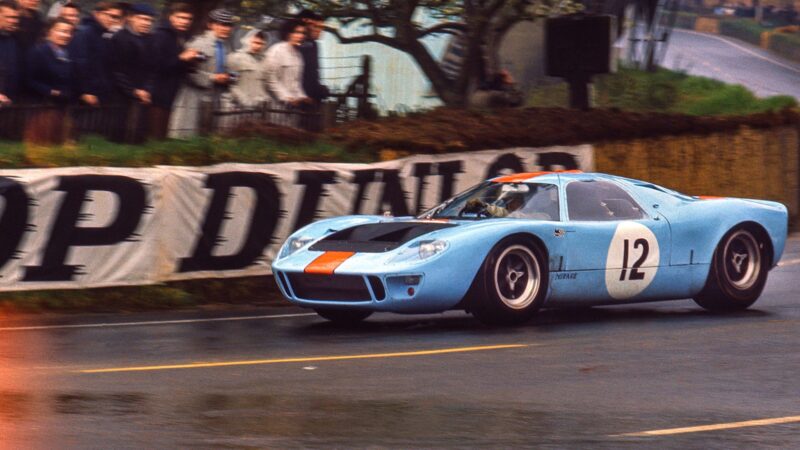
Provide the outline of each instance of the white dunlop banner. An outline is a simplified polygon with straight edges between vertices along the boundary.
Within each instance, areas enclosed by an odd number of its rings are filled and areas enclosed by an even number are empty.
[[[355,214],[415,215],[485,179],[502,174],[548,170],[594,170],[594,157],[591,145],[565,147],[521,148],[438,155],[421,155],[375,164],[293,163],[263,165],[225,164],[208,167],[162,167],[135,169],[85,167],[56,169],[0,170],[0,290],[62,289],[147,284],[194,278],[251,276],[270,274],[270,264],[282,243],[294,231],[319,218]]]

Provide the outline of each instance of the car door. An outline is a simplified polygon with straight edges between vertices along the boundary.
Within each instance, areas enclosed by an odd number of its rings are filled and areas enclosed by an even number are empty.
[[[666,219],[655,211],[648,212],[618,183],[605,179],[586,178],[573,180],[566,184],[565,189],[568,222],[567,227],[567,256],[564,265],[564,271],[582,273],[582,299],[636,300],[651,284],[660,268],[669,265],[670,239],[670,226]]]

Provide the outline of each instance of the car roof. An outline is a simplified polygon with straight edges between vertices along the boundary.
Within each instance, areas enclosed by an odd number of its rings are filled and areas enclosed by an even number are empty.
[[[501,183],[538,182],[545,183],[555,183],[560,179],[563,181],[604,179],[609,180],[621,181],[629,183],[634,180],[602,173],[585,173],[579,170],[567,170],[563,171],[547,171],[518,173],[500,176],[492,179],[490,181]]]

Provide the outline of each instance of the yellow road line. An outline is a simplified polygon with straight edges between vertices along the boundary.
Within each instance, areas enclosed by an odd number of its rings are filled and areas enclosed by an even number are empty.
[[[351,360],[423,356],[483,351],[522,348],[532,346],[528,344],[510,344],[508,345],[478,346],[402,352],[348,355],[306,357],[286,358],[239,361],[177,364],[167,365],[112,368],[80,370],[79,373],[91,374],[102,373],[152,371],[180,369],[187,369],[254,365],[289,363],[298,363]]]
[[[737,422],[714,424],[700,426],[653,430],[615,435],[610,437],[635,437],[658,436],[692,433],[703,432],[741,428],[773,425],[800,422],[800,416],[790,416],[786,417],[753,420]]]

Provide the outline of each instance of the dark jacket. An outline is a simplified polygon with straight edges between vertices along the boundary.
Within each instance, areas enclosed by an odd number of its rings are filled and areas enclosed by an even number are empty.
[[[90,94],[98,97],[102,103],[114,102],[116,92],[109,64],[109,57],[111,49],[111,39],[113,35],[100,24],[95,18],[90,16],[83,19],[68,48],[75,65],[76,74],[79,81],[78,88],[80,94]]]
[[[26,72],[28,87],[34,99],[40,102],[53,102],[63,104],[72,101],[75,97],[75,91],[74,87],[75,81],[73,65],[69,59],[59,58],[49,43],[45,42],[33,47],[28,56],[28,63]],[[53,89],[62,92],[59,97],[50,96]]]
[[[160,23],[153,36],[153,44],[154,52],[152,57],[155,63],[155,77],[153,85],[152,98],[154,105],[168,110],[171,109],[179,89],[191,68],[191,64],[180,60],[179,56],[185,49],[186,36],[174,29],[168,21]]]
[[[39,12],[35,11],[33,13],[30,17],[25,15],[28,11],[20,14],[19,29],[16,34],[20,47],[25,54],[33,47],[38,44],[40,39],[42,39],[46,25]]]
[[[316,41],[310,40],[303,43],[300,47],[300,52],[304,60],[303,81],[303,89],[308,97],[318,102],[323,100],[330,95],[328,88],[320,83],[320,73],[318,45]]]
[[[114,84],[117,92],[125,98],[131,100],[135,100],[134,91],[140,89],[152,93],[154,76],[153,55],[151,43],[152,35],[136,35],[126,28],[116,33],[111,41],[110,67]]]
[[[21,53],[15,36],[6,34],[0,34],[0,93],[15,101],[18,97],[21,77],[21,66],[24,61],[20,58]]]
[[[28,77],[26,73],[27,64],[24,62],[32,49],[41,42],[44,36],[46,25],[41,15],[38,11],[33,11],[30,17],[24,15],[30,12],[20,10],[19,28],[15,35],[17,39],[20,58],[23,62],[20,66],[19,74],[20,78],[20,91],[19,96],[23,101],[34,100],[37,96],[29,90],[28,85],[24,82]]]

